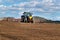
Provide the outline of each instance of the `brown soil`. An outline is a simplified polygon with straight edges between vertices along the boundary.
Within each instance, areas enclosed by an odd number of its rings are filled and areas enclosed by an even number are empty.
[[[60,40],[60,24],[46,23],[39,23],[41,24],[33,23],[25,23],[11,22],[1,21],[0,24],[0,40]]]

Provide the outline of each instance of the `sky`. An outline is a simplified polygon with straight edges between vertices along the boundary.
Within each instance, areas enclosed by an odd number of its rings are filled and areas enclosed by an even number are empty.
[[[38,16],[51,20],[59,20],[60,22],[60,0],[0,0],[0,17],[11,17],[20,18],[23,12],[29,12],[33,13],[33,16]]]

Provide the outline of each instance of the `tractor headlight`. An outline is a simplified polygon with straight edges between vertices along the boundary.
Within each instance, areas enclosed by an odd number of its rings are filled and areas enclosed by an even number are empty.
[[[30,16],[29,19],[32,19],[32,16]]]

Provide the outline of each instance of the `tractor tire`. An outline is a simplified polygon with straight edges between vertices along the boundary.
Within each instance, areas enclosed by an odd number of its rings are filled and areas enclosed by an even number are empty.
[[[30,22],[33,23],[33,21]]]
[[[24,22],[24,18],[25,18],[22,14],[21,18],[21,22]]]

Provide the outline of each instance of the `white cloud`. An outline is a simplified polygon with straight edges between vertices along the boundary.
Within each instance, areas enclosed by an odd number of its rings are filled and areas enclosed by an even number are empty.
[[[55,19],[56,20],[60,20],[60,16],[56,16]]]
[[[24,10],[24,9],[28,11],[33,11],[34,10],[34,11],[37,11],[37,10],[41,12],[45,12],[46,11],[46,12],[51,12],[51,11],[54,12],[53,7],[52,5],[56,5],[53,3],[53,0],[43,0],[43,1],[37,1],[37,0],[34,0],[29,2],[23,2],[19,4],[16,4],[14,6],[20,7],[20,11],[21,9]],[[50,9],[47,11],[43,9]],[[41,5],[42,7],[40,7]],[[28,8],[30,8],[29,10]],[[39,8],[38,7],[39,7]],[[51,7],[52,7],[52,8]],[[23,8],[23,9],[22,8]],[[55,8],[56,9],[56,8]]]
[[[50,8],[56,11],[60,11],[60,6],[53,6],[51,7]]]
[[[46,5],[44,6],[48,7],[52,5],[56,5],[54,3],[54,0],[43,0],[42,3],[42,5]]]
[[[53,0],[43,0],[43,2],[53,2]]]
[[[0,14],[5,14],[5,12],[0,12]]]
[[[25,7],[34,7],[39,4],[41,3],[38,1],[31,1],[29,2],[22,2],[19,4],[14,4],[14,6]]]
[[[23,12],[20,12],[17,14],[22,15]]]
[[[60,19],[60,15],[59,17],[56,18]]]
[[[13,2],[13,0],[4,0],[7,2]]]
[[[2,7],[6,8],[6,6],[4,5],[0,5],[0,7]]]
[[[52,13],[52,12],[55,12],[57,10],[59,11],[60,10],[60,6],[59,7],[58,6],[54,6],[55,4],[53,3],[53,0],[42,0],[42,1],[39,1],[39,0],[33,0],[29,2],[20,2],[19,4],[10,5],[10,6],[4,6],[4,5],[0,5],[0,8],[2,11],[5,10],[6,11],[8,10],[9,11],[9,10],[13,10],[14,12],[15,10],[19,10],[21,12],[17,14],[19,14],[25,11],[27,11],[27,12],[43,12],[43,13]],[[5,1],[11,2],[12,1],[13,2],[13,0],[5,0]],[[53,6],[52,6],[53,5]],[[48,10],[47,9],[48,9]],[[47,11],[46,11],[47,10]],[[12,12],[12,11],[11,12]]]

